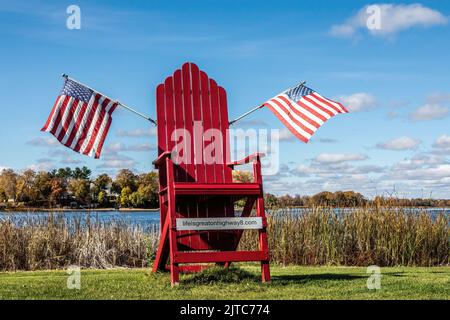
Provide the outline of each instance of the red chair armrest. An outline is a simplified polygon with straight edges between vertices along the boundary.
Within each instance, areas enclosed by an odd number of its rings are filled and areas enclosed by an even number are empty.
[[[265,153],[255,153],[253,154],[248,156],[243,159],[236,161],[232,161],[234,162],[227,163],[227,166],[233,167],[237,165],[241,165],[249,163],[256,160],[257,161],[259,161],[262,156],[263,158],[264,154]]]
[[[164,164],[166,158],[170,158],[171,157],[171,153],[172,152],[166,151],[162,153],[157,159],[152,162],[155,167],[158,167]]]

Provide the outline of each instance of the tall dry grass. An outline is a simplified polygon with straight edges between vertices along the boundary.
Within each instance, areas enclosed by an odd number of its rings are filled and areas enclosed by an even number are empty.
[[[377,207],[363,208],[337,213],[330,208],[313,208],[301,214],[292,214],[286,209],[268,216],[268,230],[271,259],[274,263],[309,265],[358,265],[365,266],[373,264],[381,266],[427,266],[448,265],[450,261],[450,218],[443,214],[433,217],[426,212],[408,213],[401,209]],[[63,268],[73,264],[86,268],[135,267],[149,266],[154,258],[159,238],[159,227],[146,230],[121,220],[105,222],[87,217],[85,221],[74,218],[68,219],[62,214],[50,214],[48,218],[42,219],[25,218],[21,221],[12,223],[9,219],[0,221],[0,270],[30,270]],[[249,230],[245,232],[240,245],[241,250],[257,249],[257,234]]]
[[[36,219],[26,218],[21,221],[14,223],[10,220],[0,221],[0,270],[29,270],[62,268],[72,265],[89,268],[108,268],[117,266],[132,267],[143,267],[148,265],[148,259],[154,257],[160,234],[155,230],[146,232],[138,226],[133,226],[125,221],[116,221],[102,222],[97,219],[91,219],[88,214],[85,222],[78,218],[66,219],[63,214],[50,214],[47,219]]]
[[[268,225],[269,245],[272,261],[284,264],[317,265],[336,265],[365,266],[373,264],[381,266],[427,266],[448,265],[450,261],[450,219],[444,213],[432,218],[426,211],[414,212],[408,212],[404,209],[384,207],[374,207],[372,208],[361,208],[337,213],[331,208],[313,208],[302,214],[293,215],[282,211],[268,217]],[[241,240],[240,249],[255,249],[256,234],[247,232]]]

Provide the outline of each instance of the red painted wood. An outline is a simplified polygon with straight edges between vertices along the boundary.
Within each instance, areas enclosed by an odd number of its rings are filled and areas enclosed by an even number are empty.
[[[202,104],[201,85],[201,77],[199,68],[194,63],[189,63],[191,96],[192,100],[191,100],[193,111],[193,127],[192,131],[193,135],[193,164],[195,168],[196,182],[206,182],[206,167],[203,162],[203,155],[204,145],[202,136],[203,134],[203,114],[204,108]],[[204,217],[208,211],[208,203],[193,200],[196,206],[196,217]],[[209,233],[201,232],[199,235],[199,240],[198,247],[204,249],[210,249]],[[195,136],[199,134],[199,137]]]
[[[261,185],[257,183],[218,183],[214,184],[210,183],[203,184],[199,183],[175,183],[174,186],[175,194],[178,195],[261,195]]]
[[[197,66],[191,63],[190,65],[191,77],[192,102],[193,112],[193,121],[198,125],[203,125],[203,108],[201,99],[200,76],[200,72]],[[203,165],[202,153],[204,148],[202,139],[195,139],[193,142],[194,151],[193,156],[196,175],[196,182],[206,182],[205,171],[205,165]]]
[[[194,156],[194,143],[193,120],[193,97],[191,85],[191,76],[190,63],[185,63],[182,67],[182,100],[183,105],[182,107],[182,111],[184,115],[184,123],[183,127],[189,132],[191,136],[189,140],[185,142],[185,146],[190,152],[189,162],[181,165],[187,171],[187,181],[193,182],[197,180],[195,165],[193,160]],[[195,202],[186,202],[187,218],[193,218],[198,216],[197,206]],[[195,235],[189,236],[189,246],[192,248],[202,248],[201,239]]]
[[[186,141],[175,129],[185,129],[185,116],[183,92],[183,88],[182,71],[179,69],[174,72],[172,77],[174,101],[174,108],[175,126],[167,129],[172,133],[171,137],[176,141],[172,142],[179,147],[174,150],[179,151],[181,156],[186,151],[187,145]],[[185,162],[175,166],[175,181],[184,182],[193,181],[193,178],[188,176],[187,168]],[[177,217],[190,217],[187,203],[177,202],[176,209],[177,213]],[[187,249],[192,248],[191,243],[191,237],[183,237],[178,239],[179,244],[181,245],[181,249]],[[177,233],[182,236],[186,231],[181,231]]]
[[[239,165],[246,164],[247,164],[253,161],[257,161],[257,159],[262,157],[265,155],[262,153],[255,153],[253,154],[248,156],[240,160],[235,161],[231,161],[227,162],[227,166],[232,167]]]
[[[257,199],[256,204],[257,206],[256,211],[258,217],[262,217],[264,221],[264,227],[258,231],[259,235],[259,246],[260,250],[264,252],[267,258],[261,261],[262,282],[270,282],[269,254],[268,242],[267,235],[267,227],[265,220],[266,220],[264,204],[264,198],[261,194]],[[258,155],[257,161],[253,163],[254,178],[254,182],[261,184],[261,192],[263,193],[261,166],[260,158]]]
[[[195,273],[206,269],[210,266],[203,264],[199,265],[185,265],[179,266],[179,269],[180,273],[187,273],[185,274],[191,273]]]
[[[251,261],[258,261],[267,260],[268,256],[265,252],[261,251],[224,251],[220,252],[178,252],[175,256],[175,262],[180,263],[198,263],[219,262],[223,262],[234,261],[238,262]]]
[[[200,92],[201,98],[200,100],[202,108],[202,122],[204,133],[208,132],[212,127],[212,117],[211,104],[210,83],[209,79],[205,72],[200,71]],[[205,165],[205,178],[204,182],[208,182],[211,183],[215,182],[215,169],[214,165],[209,164]],[[210,203],[204,204],[204,217],[211,217],[217,209],[215,208],[216,204]],[[206,239],[210,244],[211,248],[211,241],[218,238],[218,233],[207,233]],[[205,162],[205,154],[204,152],[207,145],[211,143],[209,140],[207,142],[205,137],[202,142],[203,146],[202,154],[201,155],[204,162]]]
[[[173,184],[169,181],[173,181],[174,177],[173,166],[171,159],[166,158],[166,171],[168,182],[169,180],[168,187],[168,221],[170,230],[168,235],[169,239],[170,253],[171,282],[172,286],[179,283],[179,273],[178,264],[175,260],[178,250],[177,241],[176,222],[175,218],[176,214],[175,204],[176,206]]]
[[[209,79],[210,85],[210,98],[211,102],[212,124],[212,128],[220,131],[220,117],[219,102],[218,87],[216,81],[212,79]],[[223,164],[219,163],[221,157],[216,152],[221,153],[223,153],[223,150],[214,150],[217,151],[212,153],[216,161],[213,163],[215,169],[214,182],[219,183],[224,182],[224,168]],[[221,140],[221,137],[218,138]]]
[[[166,265],[169,254],[170,251],[168,247],[169,245],[169,239],[168,235],[170,231],[170,219],[168,215],[167,214],[164,221],[165,222],[161,224],[162,226],[161,234],[156,256],[152,271],[156,272],[159,270],[164,270]]]
[[[165,110],[165,98],[164,85],[160,84],[157,88],[156,94],[157,104],[157,122],[161,125],[157,126],[158,136],[158,155],[161,155],[168,149],[167,144],[167,134],[166,130],[167,126],[166,120],[167,118]],[[159,199],[160,207],[160,217],[161,221],[165,221],[166,216],[167,212],[167,206],[163,205],[163,199],[160,195]],[[161,170],[159,174],[159,182],[160,188],[165,188],[167,185],[166,170]],[[160,231],[162,234],[163,228],[163,222],[160,225]]]
[[[227,99],[225,89],[221,87],[218,87],[219,110],[220,124],[220,129],[224,138],[223,141],[224,145],[223,152],[221,159],[223,164],[225,164],[223,168],[224,179],[223,181],[228,183],[233,181],[232,174],[232,169],[226,165],[230,160],[230,143],[228,131],[229,127],[228,111],[227,106]]]
[[[175,285],[179,280],[179,272],[186,270],[200,270],[200,266],[179,266],[179,263],[200,263],[214,262],[226,265],[233,261],[261,261],[263,280],[269,281],[268,261],[269,257],[266,232],[260,233],[260,250],[255,252],[235,252],[243,231],[176,231],[175,226],[176,218],[213,217],[234,217],[234,201],[247,197],[247,204],[243,216],[249,215],[255,202],[257,203],[257,214],[265,218],[259,155],[247,157],[243,161],[231,163],[229,157],[228,116],[226,92],[194,64],[186,63],[158,86],[156,91],[158,130],[158,158],[155,164],[160,173],[160,192],[161,226],[162,237],[153,270],[162,270],[170,257],[171,282]],[[252,161],[256,162],[254,183],[245,184],[232,182],[232,166]],[[202,134],[211,128],[220,134],[216,138],[221,146],[216,152],[219,158],[216,163],[205,163],[205,153],[212,142]],[[171,154],[175,145],[181,146],[184,154],[188,149],[192,152],[185,154],[189,159],[188,163],[174,164]],[[181,140],[180,133],[174,134],[176,129],[183,129],[189,133],[191,139]]]
[[[205,72],[200,71],[200,75],[201,85],[200,91],[201,89],[201,94],[202,116],[203,122],[204,132],[206,132],[212,128],[211,98],[209,84],[209,79]],[[215,182],[215,169],[213,165],[204,165],[205,169],[205,182]],[[207,141],[203,141],[204,149],[208,143],[211,143]],[[203,155],[203,149],[202,151],[202,157]]]

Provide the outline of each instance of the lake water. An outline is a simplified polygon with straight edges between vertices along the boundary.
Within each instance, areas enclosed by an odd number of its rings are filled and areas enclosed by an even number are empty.
[[[105,223],[117,221],[126,223],[132,225],[141,227],[145,229],[158,227],[160,220],[159,211],[68,211],[64,212],[54,212],[55,215],[63,215],[63,217],[69,221],[78,220],[82,222],[89,218],[95,221],[99,221]],[[0,220],[10,219],[12,222],[19,224],[26,223],[31,220],[44,220],[49,217],[49,212],[43,212],[0,212]],[[301,208],[292,208],[294,209],[267,210],[267,214],[272,214],[279,215],[288,213],[295,214],[302,214],[306,209]],[[427,208],[426,210],[430,215],[434,217],[440,213],[444,213],[450,216],[450,208]],[[403,209],[413,214],[418,212],[423,209],[411,208],[409,209]],[[344,212],[354,209],[335,209],[336,212]]]

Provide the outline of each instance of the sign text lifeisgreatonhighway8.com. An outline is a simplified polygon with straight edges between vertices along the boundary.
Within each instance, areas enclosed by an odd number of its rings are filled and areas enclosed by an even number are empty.
[[[177,230],[225,230],[248,229],[262,229],[262,217],[229,217],[227,218],[180,218],[176,219],[176,226]]]

